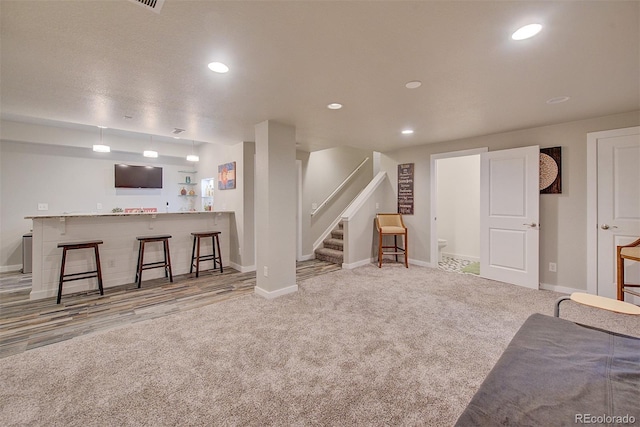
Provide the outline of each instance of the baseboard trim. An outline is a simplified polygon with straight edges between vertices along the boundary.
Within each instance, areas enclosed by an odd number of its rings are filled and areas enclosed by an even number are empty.
[[[408,261],[410,265],[414,265],[424,267],[433,267],[433,265],[429,262],[413,259],[409,259]]]
[[[231,262],[230,261],[229,266],[229,267],[234,269],[242,273],[256,271],[256,267],[255,265],[247,266],[242,266],[238,264]]]
[[[18,264],[16,265],[12,265],[0,266],[0,273],[11,272],[16,272],[21,270],[22,268],[22,264]]]
[[[262,297],[266,299],[274,299],[288,294],[293,293],[298,291],[298,284],[291,286],[273,291],[268,291],[261,288],[257,286],[254,289],[255,294]]]
[[[371,259],[366,259],[351,263],[342,263],[341,267],[344,269],[352,269],[366,265],[367,265],[374,262],[374,258],[369,258]]]
[[[315,253],[310,253],[312,254],[302,255],[301,258],[297,261],[306,261],[310,260],[315,259]]]
[[[566,294],[570,294],[576,292],[582,292],[587,293],[589,292],[585,289],[579,289],[562,286],[543,283],[539,283],[539,289],[542,290],[548,290]]]

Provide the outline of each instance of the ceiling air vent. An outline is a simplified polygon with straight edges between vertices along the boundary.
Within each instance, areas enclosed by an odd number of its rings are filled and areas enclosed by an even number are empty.
[[[128,0],[131,2],[139,5],[145,8],[146,9],[154,11],[154,12],[159,14],[162,7],[165,1],[166,0]]]
[[[178,128],[174,128],[174,131],[173,129],[172,134],[177,135],[181,134],[181,133],[185,132],[185,129]]]

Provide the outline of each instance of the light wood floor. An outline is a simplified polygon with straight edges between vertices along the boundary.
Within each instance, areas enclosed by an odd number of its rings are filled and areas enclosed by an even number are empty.
[[[195,274],[175,276],[172,284],[165,278],[144,281],[140,290],[134,283],[105,289],[105,296],[100,296],[98,290],[70,295],[63,295],[62,302],[58,305],[55,297],[39,300],[29,301],[29,290],[0,293],[0,358],[21,353],[28,350],[83,335],[141,321],[160,317],[253,293],[256,282],[256,272],[242,273],[230,268],[225,268],[223,273],[208,271],[195,278]],[[317,260],[297,263],[296,275],[299,280],[341,269],[339,265]]]

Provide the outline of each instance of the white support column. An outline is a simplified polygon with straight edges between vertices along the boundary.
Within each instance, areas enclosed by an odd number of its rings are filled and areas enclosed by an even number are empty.
[[[257,255],[256,266],[257,282],[254,293],[269,299],[297,291],[296,276],[296,176],[295,151],[295,128],[271,121],[266,121],[256,125],[256,202],[255,206]]]

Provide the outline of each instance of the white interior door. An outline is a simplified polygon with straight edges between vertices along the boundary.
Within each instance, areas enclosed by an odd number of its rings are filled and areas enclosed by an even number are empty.
[[[621,132],[601,132],[596,141],[597,159],[597,269],[597,294],[611,298],[616,298],[616,246],[630,243],[640,237],[640,128],[632,128]],[[625,282],[630,283],[640,283],[640,263],[628,261],[625,265]],[[632,302],[640,302],[640,298],[634,298],[626,294],[625,299]]]
[[[539,145],[521,148],[481,153],[480,228],[481,226],[480,276],[535,289],[539,287]]]

